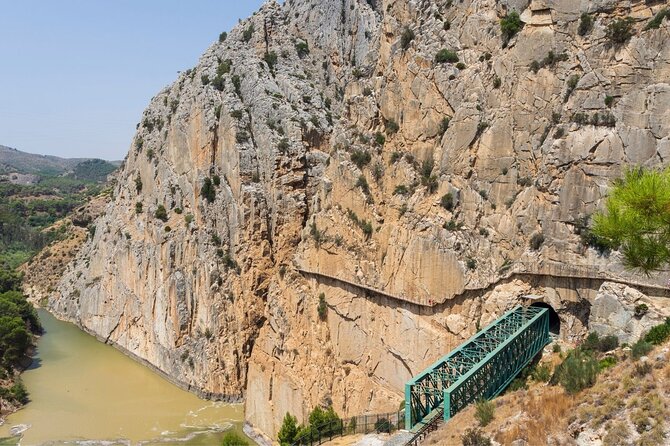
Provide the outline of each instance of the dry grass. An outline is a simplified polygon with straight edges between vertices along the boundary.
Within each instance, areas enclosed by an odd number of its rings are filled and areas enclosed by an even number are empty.
[[[537,394],[531,394],[527,400],[526,419],[525,423],[514,423],[509,429],[498,432],[494,439],[503,445],[508,445],[518,439],[523,439],[531,444],[538,445],[546,443],[548,434],[565,430],[567,415],[572,412],[575,405],[575,398],[566,394],[562,389],[556,388],[557,392],[544,392]]]
[[[493,422],[481,430],[488,436],[503,445],[509,445],[516,440],[523,439],[531,445],[573,445],[577,435],[584,430],[592,432],[602,440],[603,446],[631,445],[642,446],[668,444],[669,439],[664,436],[670,417],[670,353],[666,352],[664,361],[655,361],[640,374],[640,364],[629,359],[622,359],[616,365],[601,372],[595,385],[574,396],[567,395],[561,387],[530,383],[529,389],[507,394],[494,400],[496,407]],[[427,438],[425,444],[433,445],[460,446],[462,434],[467,428],[477,426],[474,416],[474,407],[470,406]],[[653,358],[670,343],[665,344],[649,354],[648,358]],[[547,360],[555,364],[558,354]]]

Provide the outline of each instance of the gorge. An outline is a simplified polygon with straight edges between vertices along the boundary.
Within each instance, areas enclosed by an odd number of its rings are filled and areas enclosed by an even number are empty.
[[[52,290],[29,275],[27,288],[35,301],[46,299],[50,311],[158,370],[180,386],[204,397],[244,403],[246,422],[273,440],[287,411],[304,419],[312,407],[332,405],[341,416],[394,411],[402,401],[405,381],[511,307],[530,299],[548,304],[560,318],[560,338],[575,341],[592,329],[630,341],[670,315],[663,275],[643,278],[624,269],[616,252],[607,255],[588,243],[588,219],[600,206],[609,186],[629,165],[664,166],[670,153],[670,53],[668,20],[647,26],[665,4],[656,1],[498,0],[429,1],[423,0],[288,0],[281,5],[271,0],[212,45],[195,66],[155,96],[142,116],[110,200],[94,224],[95,229]],[[619,19],[628,23],[627,36],[613,39],[609,25]],[[519,13],[519,28],[502,35],[500,23]],[[644,303],[650,309],[642,318],[634,317],[634,306]]]

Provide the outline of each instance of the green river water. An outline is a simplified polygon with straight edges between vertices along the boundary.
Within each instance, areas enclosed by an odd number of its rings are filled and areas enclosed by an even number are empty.
[[[139,364],[112,347],[101,343],[72,324],[59,321],[44,310],[38,310],[45,333],[38,341],[38,348],[33,365],[21,375],[32,400],[23,409],[7,417],[5,424],[0,427],[0,445],[63,445],[67,444],[104,445],[219,445],[226,429],[242,430],[243,406],[202,400],[192,394],[180,389],[149,369]],[[11,431],[16,428],[23,431],[19,438]]]

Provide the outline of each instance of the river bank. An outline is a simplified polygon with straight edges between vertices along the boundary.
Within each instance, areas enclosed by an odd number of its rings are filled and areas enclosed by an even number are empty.
[[[202,400],[196,396],[179,388],[109,345],[101,343],[72,324],[60,321],[44,310],[38,310],[45,332],[38,340],[33,362],[23,373],[23,380],[30,396],[30,402],[22,409],[6,417],[6,422],[0,428],[0,444],[15,444],[20,440],[22,444],[61,444],[86,441],[90,444],[96,443],[157,445],[166,443],[191,445],[220,443],[226,429],[235,429],[241,433],[244,415],[242,405]]]

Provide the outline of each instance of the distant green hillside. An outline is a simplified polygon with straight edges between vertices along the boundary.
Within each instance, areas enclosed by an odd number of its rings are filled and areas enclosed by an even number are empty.
[[[68,215],[71,211],[84,203],[92,196],[100,193],[106,186],[108,176],[118,167],[107,161],[96,159],[68,159],[30,154],[0,145],[0,268],[12,269],[24,262],[55,238],[60,236],[62,231],[45,231],[50,225]],[[30,181],[12,181],[8,173],[28,174]]]
[[[80,179],[99,182],[106,180],[106,176],[117,168],[118,164],[97,159],[83,158],[62,158],[53,156],[33,154],[24,152],[8,147],[0,145],[0,174],[6,174],[15,172],[25,174],[48,175],[46,176],[71,174]]]

